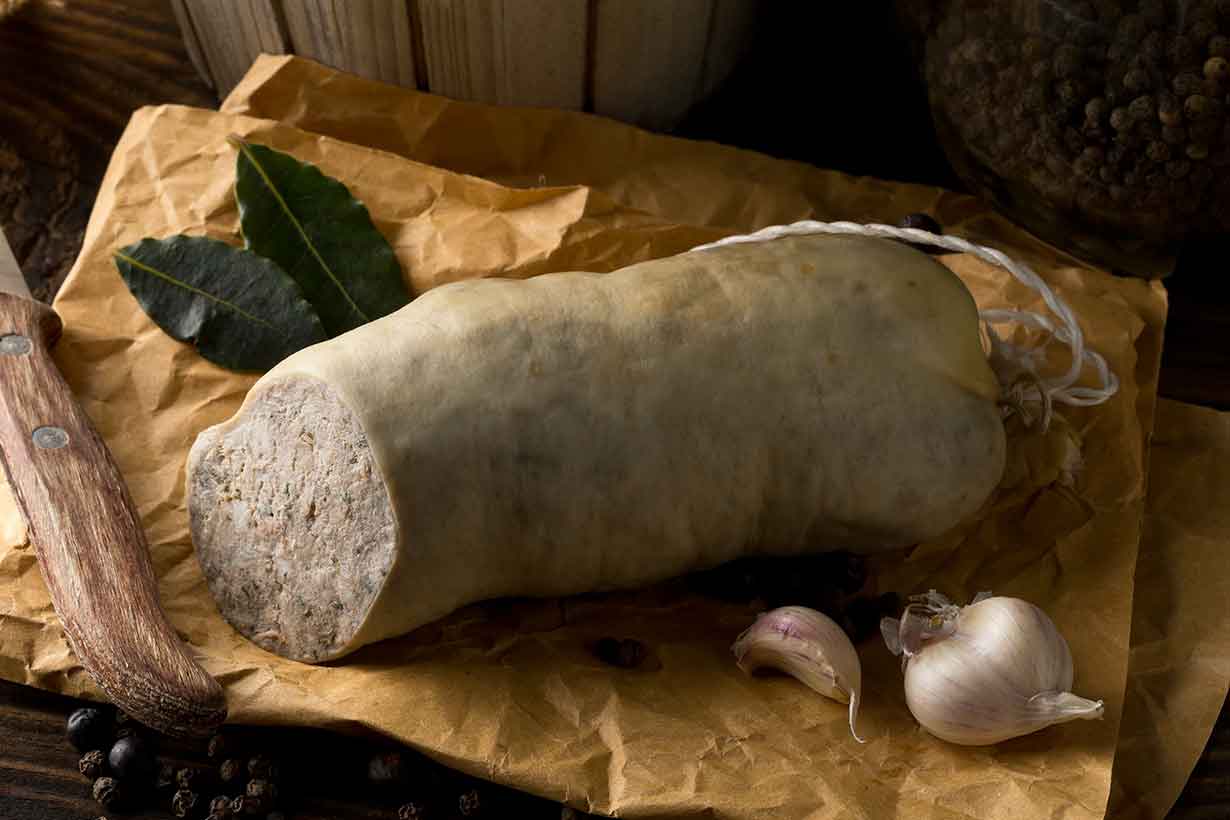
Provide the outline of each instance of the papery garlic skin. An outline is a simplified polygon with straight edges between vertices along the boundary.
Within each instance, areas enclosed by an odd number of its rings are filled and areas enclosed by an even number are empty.
[[[861,663],[853,644],[838,624],[820,612],[802,606],[786,606],[761,614],[753,624],[739,636],[732,648],[739,668],[750,674],[759,669],[770,668],[785,672],[820,694],[849,705],[848,719],[851,733],[859,743],[865,742],[857,733],[855,727],[861,692]]]
[[[905,661],[905,695],[910,712],[927,731],[945,740],[960,745],[989,745],[1075,719],[1102,718],[1103,702],[1084,699],[1071,693],[1074,674],[1070,649],[1051,619],[1041,609],[1024,600],[1006,597],[990,597],[956,611],[955,622],[908,654]],[[941,617],[953,618],[952,608]]]

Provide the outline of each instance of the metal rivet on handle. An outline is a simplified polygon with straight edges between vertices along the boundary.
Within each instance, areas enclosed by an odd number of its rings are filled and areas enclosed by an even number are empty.
[[[51,426],[43,426],[34,430],[32,436],[32,440],[37,447],[44,449],[56,449],[61,448],[67,445],[69,440],[67,432],[62,428]]]
[[[32,344],[30,338],[17,334],[7,334],[0,337],[0,355],[27,355],[32,349]]]

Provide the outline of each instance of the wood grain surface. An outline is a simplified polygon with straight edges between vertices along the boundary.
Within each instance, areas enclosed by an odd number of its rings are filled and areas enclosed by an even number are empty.
[[[170,0],[35,0],[0,28],[0,219],[36,296],[49,300],[79,251],[83,229],[110,151],[135,106],[167,102],[212,106],[218,101],[197,75],[180,38]],[[695,110],[678,132],[685,136],[716,140],[849,172],[960,188],[933,139],[924,96],[912,82],[905,48],[888,34],[894,21],[890,1],[817,5],[811,18],[794,8],[766,19],[752,51],[710,101]],[[61,820],[96,817],[101,813],[88,797],[88,784],[76,771],[77,754],[64,739],[64,718],[75,704],[67,698],[0,681],[0,817],[9,820]],[[1169,283],[1171,306],[1161,380],[1162,395],[1230,410],[1230,277],[1224,272],[1227,242],[1215,239],[1189,246]],[[274,746],[302,762],[304,787],[289,816],[306,818],[395,817],[395,805],[415,790],[373,791],[358,770],[378,743],[323,732],[254,730],[255,743]],[[1207,749],[1169,820],[1210,820],[1230,817],[1230,712],[1223,712]],[[558,806],[497,792],[495,816],[550,820],[560,817]],[[177,759],[203,760],[201,748],[174,744],[163,751]],[[150,818],[171,816],[165,808],[125,816]],[[854,36],[868,39],[866,48],[839,47]],[[801,119],[803,106],[818,112],[816,119]],[[442,789],[455,797],[459,780]],[[448,773],[422,776],[435,783]],[[457,816],[447,806],[441,817]]]
[[[74,653],[114,703],[147,725],[167,733],[207,736],[226,718],[223,690],[191,656],[162,611],[146,535],[116,464],[56,366],[51,352],[63,329],[57,315],[45,304],[0,292],[0,403],[0,462],[26,519],[28,533],[55,607]]]

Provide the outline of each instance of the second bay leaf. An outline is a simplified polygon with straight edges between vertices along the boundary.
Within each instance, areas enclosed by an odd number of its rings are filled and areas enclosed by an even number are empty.
[[[338,335],[394,311],[409,301],[400,266],[390,244],[374,225],[368,211],[341,182],[326,175],[316,167],[268,147],[232,138],[231,143],[239,150],[236,173],[236,194],[242,230],[247,248],[278,263],[298,283],[330,335]]]
[[[302,348],[328,338],[318,316],[291,278],[270,260],[210,238],[179,235],[164,239],[147,238],[116,251],[115,261],[123,280],[146,313],[163,331],[177,340],[195,343],[202,356],[215,364],[235,370],[263,371]]]

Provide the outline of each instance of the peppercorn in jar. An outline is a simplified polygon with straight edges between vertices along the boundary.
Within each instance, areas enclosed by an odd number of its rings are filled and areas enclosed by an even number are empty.
[[[1093,0],[1009,0],[899,0],[900,15],[919,36],[919,54],[938,137],[964,183],[1032,230],[1066,249],[1129,273],[1154,274],[1174,243],[1190,235],[1230,230],[1230,0]]]

